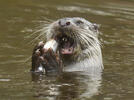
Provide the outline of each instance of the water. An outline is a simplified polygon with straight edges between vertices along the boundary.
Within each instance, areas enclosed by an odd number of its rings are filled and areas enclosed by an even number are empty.
[[[65,0],[63,1],[57,0],[2,0],[0,2],[0,100],[133,100],[134,98],[134,77],[134,51],[133,53],[134,47],[134,0],[106,0],[108,1],[100,0],[91,0],[93,1],[85,0]],[[100,38],[102,42],[103,47],[102,49],[104,65],[105,68],[102,75],[93,76],[91,77],[85,74],[79,73],[65,73],[58,77],[48,77],[44,76],[32,75],[29,71],[31,67],[30,64],[30,60],[27,60],[31,55],[34,45],[30,45],[29,42],[33,40],[34,35],[29,35],[34,32],[36,27],[40,25],[43,21],[50,20],[55,20],[64,17],[72,17],[74,16],[83,17],[90,21],[101,25],[100,31],[102,32]]]

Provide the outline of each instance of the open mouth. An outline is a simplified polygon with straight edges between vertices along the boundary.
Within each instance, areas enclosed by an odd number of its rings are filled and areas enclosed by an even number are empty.
[[[64,34],[64,35],[58,37],[59,45],[59,49],[61,54],[66,55],[73,54],[74,49],[75,45],[74,39]]]

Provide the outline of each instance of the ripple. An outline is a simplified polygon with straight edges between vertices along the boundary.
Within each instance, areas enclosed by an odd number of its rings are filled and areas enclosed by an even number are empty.
[[[109,3],[105,5],[106,6],[102,5],[98,6],[105,9],[110,13],[111,13],[117,17],[119,17],[129,19],[134,19],[134,7],[125,5],[116,4],[112,3],[113,4]]]
[[[0,47],[3,48],[12,49],[16,50],[17,49],[21,49],[10,45],[7,43],[0,43]]]
[[[0,62],[1,65],[4,64],[2,65],[7,64],[18,64],[21,63],[19,64],[25,63],[25,60],[17,60],[19,61],[15,60],[12,60],[8,61]]]
[[[5,82],[12,81],[10,79],[0,79],[0,82]]]
[[[88,12],[96,15],[109,16],[115,16],[111,13],[100,10],[96,10],[92,8],[87,8],[75,6],[63,6],[65,7],[61,6],[59,6],[58,5],[57,10],[63,11],[67,11],[71,12],[75,11],[81,13],[88,13]]]

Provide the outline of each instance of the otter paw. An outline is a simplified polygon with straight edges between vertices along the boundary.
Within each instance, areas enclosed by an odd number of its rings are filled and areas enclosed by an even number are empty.
[[[44,51],[41,58],[41,63],[45,69],[47,75],[48,74],[58,74],[62,72],[62,60],[61,62],[60,57],[58,53],[54,53],[54,52],[51,48],[46,51],[45,49]]]
[[[42,54],[42,52],[41,52],[44,45],[44,43],[42,41],[38,43],[39,44],[35,46],[33,50],[32,57],[32,67],[31,71],[35,71],[34,72],[38,71],[39,68],[41,64],[40,61],[40,57]]]
[[[62,66],[62,61],[58,52],[54,52],[51,48],[47,49],[43,48],[44,47],[44,43],[43,42],[39,42],[41,43],[38,43],[37,47],[36,45],[33,51],[32,58],[32,67],[31,71],[38,72],[44,72],[44,69],[47,75],[50,74],[48,75],[53,74],[58,74],[62,72],[63,64]]]

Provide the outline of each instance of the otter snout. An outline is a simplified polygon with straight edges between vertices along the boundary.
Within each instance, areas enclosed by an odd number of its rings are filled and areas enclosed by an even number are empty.
[[[65,19],[60,19],[62,20],[59,20],[58,24],[62,27],[68,26],[72,24],[71,23],[70,21]]]

